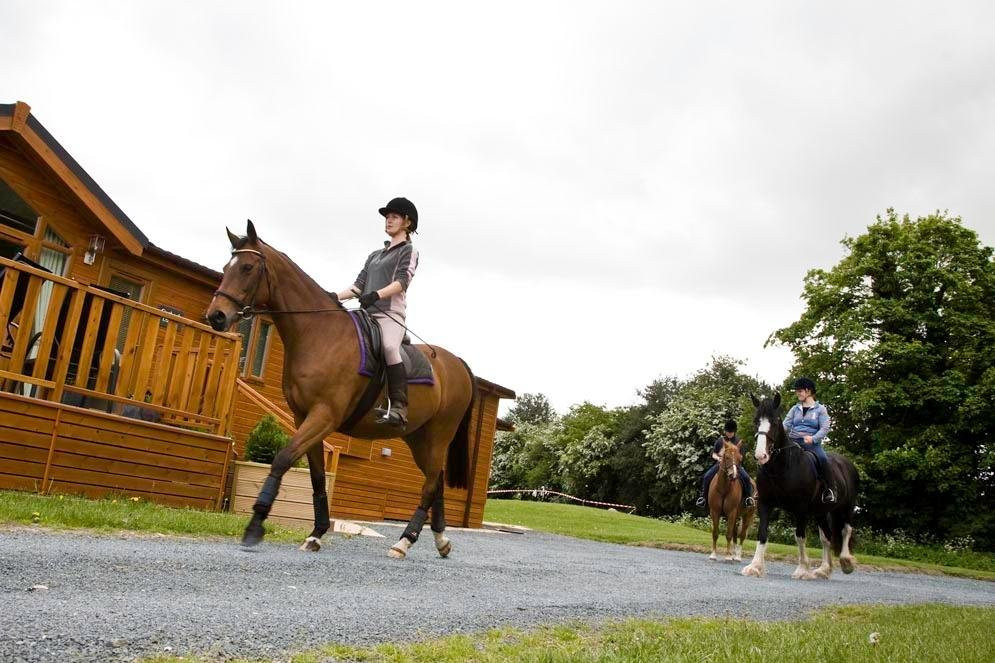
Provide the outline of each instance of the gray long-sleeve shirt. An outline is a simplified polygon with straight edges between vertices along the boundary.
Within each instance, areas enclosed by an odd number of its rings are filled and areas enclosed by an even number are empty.
[[[401,283],[402,291],[389,298],[389,308],[382,302],[377,303],[380,308],[404,316],[406,312],[406,293],[418,265],[419,253],[410,240],[391,247],[389,242],[385,242],[384,248],[372,252],[356,279],[353,287],[360,295],[380,290],[395,281]],[[371,312],[377,312],[376,308],[371,308]]]

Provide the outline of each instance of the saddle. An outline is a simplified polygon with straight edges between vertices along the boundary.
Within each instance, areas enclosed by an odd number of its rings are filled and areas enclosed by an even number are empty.
[[[349,432],[375,405],[386,383],[386,362],[383,357],[382,342],[382,333],[379,323],[364,310],[360,309],[348,312],[355,326],[360,348],[360,362],[358,373],[371,379],[355,410],[340,427],[343,432]],[[434,385],[434,372],[427,354],[410,344],[410,340],[406,335],[399,350],[407,377],[407,384]]]

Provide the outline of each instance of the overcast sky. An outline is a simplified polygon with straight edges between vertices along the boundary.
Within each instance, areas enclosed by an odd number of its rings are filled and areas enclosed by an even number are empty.
[[[770,333],[800,315],[802,277],[812,267],[830,268],[842,255],[839,239],[859,233],[889,206],[916,216],[946,208],[995,245],[995,5],[989,2],[762,3],[666,2],[343,3],[179,2],[61,3],[5,0],[0,7],[0,104],[22,100],[155,244],[220,270],[227,259],[226,224],[241,234],[250,216],[264,240],[284,251],[328,289],[344,289],[384,237],[377,208],[396,195],[408,196],[419,207],[421,264],[409,294],[409,324],[418,334],[463,356],[479,375],[521,392],[545,392],[560,411],[581,400],[617,406],[637,401],[636,390],[663,374],[689,375],[717,352],[744,359],[751,373],[779,383],[791,368],[790,352],[762,346]]]

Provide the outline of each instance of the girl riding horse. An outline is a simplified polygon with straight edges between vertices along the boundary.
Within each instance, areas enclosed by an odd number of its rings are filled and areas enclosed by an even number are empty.
[[[334,295],[341,302],[358,296],[359,304],[380,324],[388,384],[389,410],[378,409],[377,423],[389,425],[403,432],[407,425],[408,407],[407,378],[400,351],[405,332],[404,324],[407,306],[406,293],[418,267],[419,254],[409,237],[418,230],[418,215],[416,207],[407,198],[399,197],[393,199],[378,211],[385,219],[385,231],[390,239],[384,242],[384,247],[371,253],[352,286]]]
[[[722,458],[721,454],[725,443],[729,442],[734,444],[738,458],[734,461],[738,464],[738,477],[741,483],[745,507],[755,507],[755,501],[752,496],[753,488],[751,478],[742,464],[742,441],[736,436],[737,426],[736,422],[730,419],[725,423],[723,435],[715,441],[712,451],[712,457],[716,462],[703,476],[700,496],[696,502],[696,506],[705,507],[709,485],[718,471]]]
[[[800,377],[792,384],[799,402],[789,410],[783,421],[784,428],[789,438],[802,444],[804,449],[811,452],[816,457],[820,481],[823,485],[822,501],[828,503],[836,503],[832,474],[830,471],[828,458],[822,444],[829,431],[831,423],[826,407],[815,400],[816,386],[810,378]]]

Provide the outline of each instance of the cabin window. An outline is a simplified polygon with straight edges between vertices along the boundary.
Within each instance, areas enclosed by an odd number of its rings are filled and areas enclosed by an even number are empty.
[[[24,251],[26,244],[34,238],[37,228],[39,215],[0,178],[0,256],[7,258],[12,258],[18,253]]]
[[[50,227],[46,227],[38,263],[47,270],[58,276],[65,276],[68,264],[70,248],[67,242]],[[54,282],[46,280],[42,284],[36,306],[35,325],[35,331],[43,328],[54,286]],[[38,349],[37,345],[32,345],[29,356],[35,357]]]
[[[145,286],[143,282],[115,273],[110,276],[108,283],[108,288],[125,297],[130,300],[141,301]],[[125,307],[123,313],[116,346],[119,352],[123,352],[130,326],[133,310],[129,307]]]
[[[237,328],[242,337],[242,344],[239,367],[241,375],[262,379],[264,374],[272,338],[273,326],[271,322],[255,318],[241,320]]]

